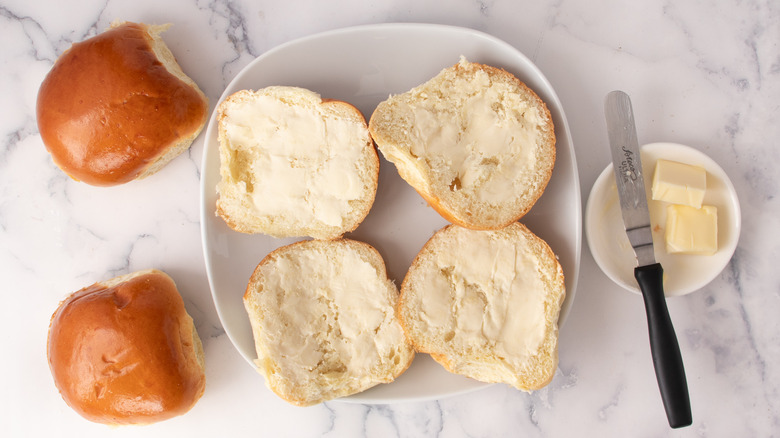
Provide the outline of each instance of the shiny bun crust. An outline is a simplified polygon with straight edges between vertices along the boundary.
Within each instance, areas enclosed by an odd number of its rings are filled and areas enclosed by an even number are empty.
[[[204,125],[207,117],[208,101],[196,84],[184,74],[160,36],[167,27],[125,22],[115,24],[108,30],[82,42],[76,43],[58,59],[40,86],[37,103],[37,121],[42,140],[57,165],[72,178],[96,186],[118,185],[152,174],[189,147]]]
[[[146,270],[122,276],[84,288],[67,297],[52,316],[49,332],[47,350],[49,365],[56,385],[66,403],[84,418],[94,422],[114,425],[155,423],[182,414],[191,409],[204,392],[205,380],[202,346],[191,317],[187,314],[181,297],[172,279],[160,270]]]

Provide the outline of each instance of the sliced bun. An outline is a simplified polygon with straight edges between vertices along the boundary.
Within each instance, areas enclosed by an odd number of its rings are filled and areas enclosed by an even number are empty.
[[[165,420],[188,412],[203,394],[205,388],[204,353],[192,319],[186,312],[182,299],[172,279],[159,270],[145,270],[97,283],[73,293],[62,302],[52,317],[49,329],[47,352],[50,369],[56,385],[66,403],[84,418],[94,422],[113,425],[146,424]]]
[[[486,382],[502,382],[525,391],[540,389],[551,381],[557,366],[558,317],[565,295],[564,277],[561,267],[549,246],[519,222],[497,231],[478,231],[450,225],[435,233],[414,260],[403,282],[399,304],[399,316],[405,332],[417,351],[428,353],[449,371]]]
[[[519,79],[504,70],[482,64],[472,63],[462,58],[459,63],[442,71],[424,84],[381,102],[371,116],[369,126],[372,137],[387,160],[395,164],[400,175],[437,211],[450,222],[472,229],[499,229],[517,220],[528,212],[543,192],[552,174],[556,153],[553,121],[545,103]]]
[[[316,92],[296,87],[275,86],[256,91],[242,90],[228,97],[218,108],[221,180],[218,184],[217,214],[234,230],[246,233],[262,233],[277,237],[311,237],[321,239],[333,239],[356,229],[368,213],[374,201],[378,182],[379,160],[362,114],[353,106],[343,101],[323,100]]]
[[[58,59],[40,86],[37,102],[37,121],[42,140],[57,165],[72,178],[95,186],[111,186],[150,176],[189,147],[206,123],[209,102],[196,84],[185,75],[160,36],[168,27],[118,21],[106,32],[75,44]]]
[[[341,239],[330,241],[308,240],[281,247],[264,258],[251,277],[243,300],[251,322],[258,356],[256,363],[258,371],[264,376],[268,387],[281,398],[295,405],[306,406],[357,393],[381,383],[389,383],[405,371],[413,360],[414,352],[405,337],[396,315],[397,289],[387,277],[384,263],[378,252],[367,244],[352,240]]]

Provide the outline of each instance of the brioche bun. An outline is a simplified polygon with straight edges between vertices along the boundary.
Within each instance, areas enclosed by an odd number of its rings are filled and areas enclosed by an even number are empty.
[[[555,136],[552,118],[546,104],[518,78],[502,69],[461,59],[459,63],[442,71],[426,82],[406,92],[390,97],[379,104],[370,117],[369,126],[372,137],[385,158],[396,166],[400,175],[444,218],[454,224],[473,229],[500,229],[518,220],[528,212],[544,191],[551,177],[556,155]]]
[[[417,255],[403,281],[399,303],[399,318],[406,334],[418,352],[428,353],[448,371],[491,383],[505,383],[525,391],[539,390],[552,380],[558,364],[558,319],[565,294],[564,273],[553,252],[545,242],[519,222],[499,230],[472,230],[450,224],[436,232]]]
[[[379,158],[368,131],[366,120],[359,110],[347,102],[322,98],[316,92],[298,87],[273,86],[254,91],[241,90],[226,98],[218,107],[220,162],[221,179],[217,187],[219,195],[216,206],[217,214],[234,230],[245,233],[261,233],[276,237],[311,237],[319,239],[334,239],[355,230],[367,215],[373,204],[378,184]]]
[[[399,290],[387,276],[383,259],[377,251],[368,244],[348,239],[332,240],[308,240],[281,247],[264,258],[251,276],[244,297],[244,303],[250,319],[258,357],[255,362],[258,370],[265,378],[267,386],[281,398],[294,405],[307,406],[357,393],[381,383],[389,383],[405,371],[413,360],[414,352],[398,321],[396,310]]]
[[[104,32],[74,45],[60,56],[40,86],[37,102],[37,121],[42,140],[57,165],[72,178],[96,186],[109,186],[121,184],[153,174],[190,146],[205,124],[208,114],[208,100],[196,84],[184,74],[160,36],[169,26],[119,22]]]
[[[52,317],[49,329],[47,352],[49,365],[55,384],[66,403],[79,414],[90,421],[112,425],[145,424],[162,421],[189,411],[203,394],[205,387],[203,348],[191,318],[187,313],[181,297],[172,279],[159,270],[145,270],[97,283],[73,293],[62,302]]]

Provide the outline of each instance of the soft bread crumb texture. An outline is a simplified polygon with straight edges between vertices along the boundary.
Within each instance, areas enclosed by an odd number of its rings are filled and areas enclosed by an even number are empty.
[[[76,43],[59,57],[39,88],[37,103],[37,120],[42,139],[56,164],[73,179],[97,186],[112,186],[147,177],[157,172],[189,147],[202,130],[208,115],[208,100],[192,79],[186,76],[160,35],[170,26],[116,21],[108,30],[84,41]]]
[[[267,386],[281,398],[292,404],[306,406],[357,393],[381,383],[389,383],[405,371],[413,360],[414,352],[398,321],[396,311],[398,290],[387,276],[383,260],[375,249],[364,243],[346,239],[328,241],[308,240],[282,247],[271,253],[258,265],[249,282],[244,297],[244,303],[251,322],[258,357],[256,361],[257,369],[265,378]]]
[[[370,118],[369,127],[372,137],[387,160],[395,164],[400,175],[446,219],[456,224],[473,229],[499,229],[517,220],[528,212],[542,194],[551,176],[556,154],[553,122],[546,104],[520,80],[505,70],[461,59],[457,64],[443,70],[432,79],[404,93],[392,96],[378,105]]]
[[[478,231],[450,225],[438,231],[426,244],[415,259],[403,282],[399,307],[399,317],[407,335],[418,351],[428,353],[449,371],[486,382],[505,383],[525,391],[540,389],[551,381],[557,366],[558,319],[565,294],[564,275],[561,267],[549,246],[522,224],[516,223],[496,231]]]
[[[246,233],[261,233],[277,237],[311,237],[319,239],[334,239],[356,229],[368,213],[374,201],[378,182],[379,160],[364,117],[354,106],[342,101],[324,100],[316,92],[296,87],[274,86],[255,91],[242,90],[228,97],[218,108],[221,180],[218,184],[217,214],[234,230]]]
[[[90,421],[112,425],[138,425],[159,422],[188,412],[203,395],[205,388],[205,365],[203,348],[192,319],[187,313],[182,299],[172,279],[162,271],[150,269],[121,276],[89,286],[66,297],[52,316],[47,343],[47,356],[54,381],[65,402],[79,414]]]

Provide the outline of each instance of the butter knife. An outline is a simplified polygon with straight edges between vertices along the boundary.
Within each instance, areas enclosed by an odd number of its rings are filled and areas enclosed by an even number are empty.
[[[622,215],[627,235],[636,255],[637,263],[634,274],[643,296],[646,311],[652,358],[661,395],[669,424],[673,429],[692,425],[691,409],[686,377],[678,341],[667,309],[663,287],[663,268],[655,259],[650,218],[633,112],[629,96],[621,91],[614,91],[607,94],[605,101],[605,111],[609,140]]]

